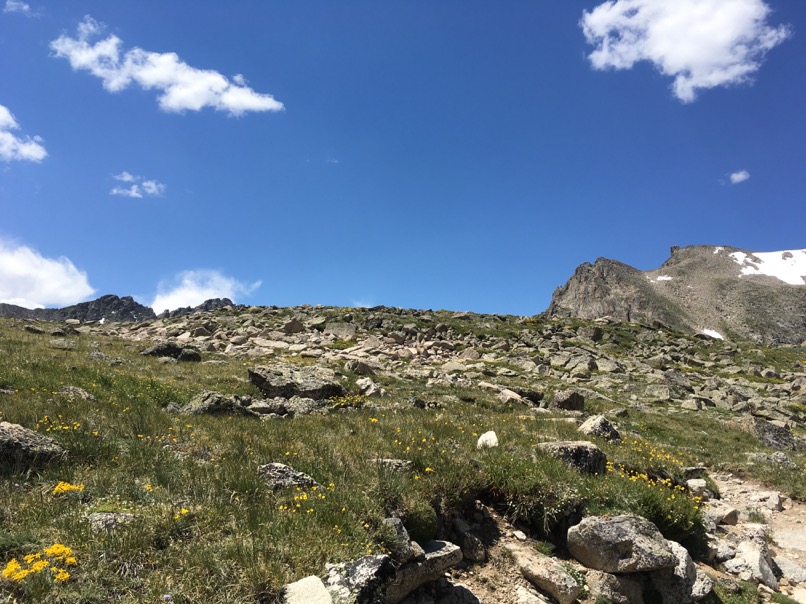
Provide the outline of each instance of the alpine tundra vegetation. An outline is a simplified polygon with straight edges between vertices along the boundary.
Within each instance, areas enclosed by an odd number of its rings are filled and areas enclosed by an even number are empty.
[[[8,602],[407,602],[707,602],[804,601],[804,542],[804,416],[806,412],[806,348],[794,345],[770,347],[744,340],[727,340],[646,323],[539,316],[527,317],[392,308],[246,307],[219,301],[188,312],[140,321],[0,319],[0,523],[0,591]]]

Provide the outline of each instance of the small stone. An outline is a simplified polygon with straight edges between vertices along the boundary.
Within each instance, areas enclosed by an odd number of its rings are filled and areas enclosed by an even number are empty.
[[[477,442],[477,449],[491,448],[498,447],[499,443],[496,433],[493,431],[489,431],[482,434],[479,438]]]

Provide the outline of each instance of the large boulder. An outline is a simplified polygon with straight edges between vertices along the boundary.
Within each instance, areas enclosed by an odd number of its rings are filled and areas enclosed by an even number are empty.
[[[66,453],[63,447],[50,438],[41,435],[20,425],[7,422],[0,422],[0,466],[26,468],[35,467],[62,458]]]
[[[568,549],[572,556],[589,568],[610,573],[627,573],[651,571],[676,567],[677,559],[664,537],[653,523],[637,515],[627,514],[610,517],[587,517],[568,531]]]
[[[334,371],[325,367],[315,366],[300,367],[286,364],[279,364],[270,366],[262,366],[248,369],[249,380],[262,391],[269,398],[281,397],[289,399],[295,396],[320,400],[344,395],[344,387],[338,382]]]
[[[586,474],[604,474],[606,470],[607,458],[598,446],[588,441],[555,441],[540,444],[539,448],[553,456],[566,462],[579,471]]]

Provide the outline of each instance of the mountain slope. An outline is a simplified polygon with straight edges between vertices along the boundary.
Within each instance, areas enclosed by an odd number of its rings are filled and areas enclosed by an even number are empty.
[[[626,321],[659,321],[677,329],[708,333],[717,337],[748,339],[771,344],[800,343],[806,340],[806,264],[806,250],[757,253],[724,246],[689,246],[684,248],[673,247],[670,258],[656,270],[642,271],[613,260],[600,258],[593,264],[583,263],[566,284],[555,291],[546,315],[592,319],[607,316]]]

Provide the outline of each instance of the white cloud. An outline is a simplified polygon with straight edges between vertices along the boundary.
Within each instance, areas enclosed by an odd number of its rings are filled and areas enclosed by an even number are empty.
[[[105,88],[111,92],[121,91],[133,83],[140,85],[145,90],[159,90],[158,105],[166,112],[198,111],[207,106],[237,116],[249,111],[280,111],[284,105],[270,95],[259,93],[247,86],[245,78],[239,74],[231,80],[216,71],[197,69],[180,60],[177,54],[172,52],[162,53],[150,52],[136,47],[121,54],[121,41],[115,34],[93,43],[89,41],[102,32],[102,26],[88,15],[79,25],[76,39],[63,34],[49,45],[57,57],[68,59],[74,70],[86,70],[102,80]]]
[[[64,306],[74,304],[84,300],[95,292],[88,282],[86,273],[77,269],[68,258],[60,257],[55,259],[42,256],[39,252],[28,247],[0,240],[0,303],[7,303],[30,308],[40,308],[46,306]]]
[[[110,195],[123,196],[133,198],[142,198],[145,196],[160,196],[166,191],[166,185],[155,180],[144,180],[143,177],[133,175],[125,171],[112,177],[115,179],[130,185],[125,187],[116,186],[110,190]]]
[[[42,144],[42,140],[40,136],[28,137],[18,137],[11,131],[19,129],[19,125],[8,108],[0,104],[0,161],[21,160],[39,162],[47,156],[47,152]]]
[[[31,16],[33,13],[30,5],[24,2],[17,0],[6,0],[3,10],[4,13],[20,13]]]
[[[791,35],[791,28],[785,25],[771,27],[765,23],[771,9],[761,0],[609,0],[589,11],[584,11],[581,23],[586,40],[596,48],[588,57],[595,69],[631,69],[638,61],[649,61],[663,74],[675,78],[672,87],[675,97],[684,102],[694,101],[698,90],[748,82],[761,65],[766,53]]]
[[[129,173],[125,171],[112,177],[116,179],[123,182],[132,182],[136,180],[136,177]]]
[[[171,282],[161,282],[158,286],[158,292],[151,306],[157,313],[184,307],[195,307],[209,299],[218,298],[230,298],[234,303],[239,295],[248,295],[262,285],[260,281],[250,284],[246,284],[215,270],[190,270],[179,273]]]
[[[729,176],[731,184],[738,184],[744,182],[750,178],[750,173],[746,170],[742,170],[731,173]]]

